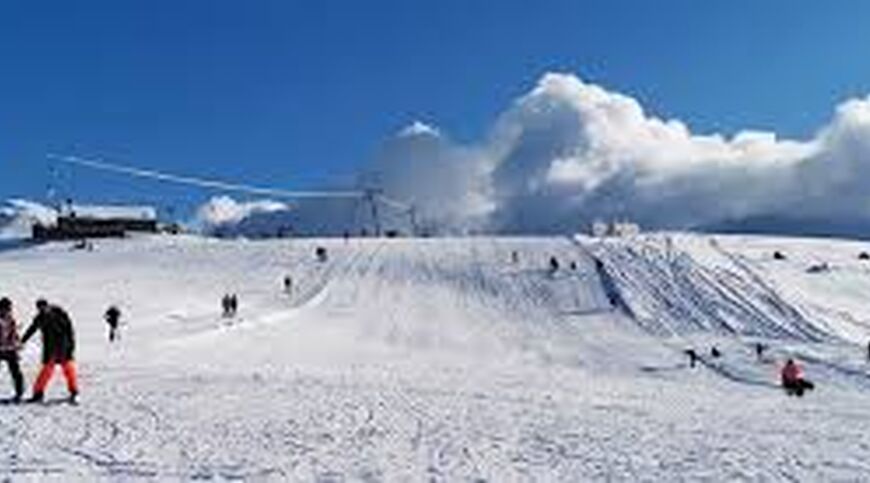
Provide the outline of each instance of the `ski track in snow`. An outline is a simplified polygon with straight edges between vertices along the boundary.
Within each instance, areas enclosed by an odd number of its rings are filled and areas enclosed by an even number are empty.
[[[62,378],[53,380],[46,405],[0,405],[0,477],[16,481],[74,480],[431,481],[496,481],[849,480],[870,478],[870,380],[863,346],[870,336],[870,269],[857,260],[858,242],[655,233],[629,240],[546,238],[494,238],[395,240],[216,241],[185,237],[161,237],[99,242],[93,253],[71,251],[61,243],[0,252],[0,291],[18,302],[17,315],[23,326],[32,315],[31,301],[42,295],[67,307],[76,321],[82,396],[79,406],[65,405]],[[776,386],[779,361],[797,356],[819,388],[802,399],[786,397]],[[126,322],[119,345],[107,345],[101,314],[111,303],[120,304]],[[220,317],[218,300],[227,291],[240,294],[240,315],[232,320]],[[28,383],[38,369],[39,343],[31,343],[22,354]],[[703,356],[699,368],[689,369],[683,351],[692,346]],[[807,273],[808,263],[831,260],[831,273]],[[751,345],[760,341],[770,346],[764,362],[757,362]],[[316,262],[313,249],[321,244],[330,250],[327,263]],[[293,295],[280,291],[284,274],[294,276]],[[550,255],[558,257],[562,268],[552,275],[546,269]],[[790,255],[784,262],[769,259],[773,249]],[[706,352],[714,343],[725,355],[713,359]]]

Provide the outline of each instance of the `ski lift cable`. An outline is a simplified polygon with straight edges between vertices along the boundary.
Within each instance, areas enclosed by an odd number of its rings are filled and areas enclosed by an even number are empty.
[[[360,198],[365,196],[366,192],[350,190],[340,191],[316,190],[286,190],[226,182],[218,180],[178,175],[155,170],[138,168],[96,159],[85,158],[52,154],[47,154],[48,159],[67,164],[143,178],[147,178],[167,182],[220,190],[242,192],[252,194],[292,199],[309,198]],[[401,205],[401,203],[379,196],[385,204]]]
[[[388,197],[382,194],[378,194],[374,197],[380,201],[387,206],[394,208],[401,211],[407,211],[412,209],[412,206],[394,199]]]

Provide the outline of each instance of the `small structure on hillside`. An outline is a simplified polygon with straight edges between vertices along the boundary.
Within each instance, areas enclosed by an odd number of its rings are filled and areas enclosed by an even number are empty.
[[[124,237],[128,232],[137,232],[156,233],[158,229],[156,210],[152,207],[138,206],[82,206],[70,204],[59,212],[56,222],[52,225],[37,223],[32,227],[32,238],[39,241],[54,240],[78,240],[92,238]]]
[[[608,237],[628,237],[638,235],[641,231],[640,226],[635,223],[627,221],[614,221],[608,222],[597,220],[592,224],[591,231],[593,237],[601,238]]]

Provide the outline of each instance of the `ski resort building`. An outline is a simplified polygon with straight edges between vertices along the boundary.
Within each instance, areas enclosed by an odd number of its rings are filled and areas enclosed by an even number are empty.
[[[89,206],[71,205],[61,210],[54,225],[38,223],[33,226],[32,235],[34,240],[70,240],[92,238],[124,237],[128,232],[137,232],[156,233],[158,229],[156,210],[152,207],[142,206]]]

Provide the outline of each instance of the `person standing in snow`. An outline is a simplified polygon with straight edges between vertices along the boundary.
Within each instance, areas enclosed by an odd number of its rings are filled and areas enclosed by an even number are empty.
[[[36,303],[38,314],[23,335],[22,344],[26,343],[37,331],[41,332],[42,338],[42,368],[33,387],[33,393],[30,402],[43,402],[45,390],[53,375],[56,365],[60,365],[66,380],[70,403],[75,403],[78,394],[77,375],[74,361],[75,343],[75,337],[72,322],[66,311],[56,305],[50,305],[45,299],[39,299]]]
[[[227,318],[231,316],[232,309],[231,308],[231,298],[229,294],[226,294],[222,297],[221,302],[223,317]]]
[[[15,403],[20,402],[23,395],[24,382],[20,366],[20,361],[18,352],[20,348],[20,342],[17,327],[17,323],[13,315],[13,306],[12,301],[5,297],[0,300],[0,360],[5,361],[12,377],[15,389],[15,397],[11,400]]]
[[[549,271],[551,275],[556,273],[559,269],[559,263],[556,257],[555,256],[551,256],[549,262]]]
[[[284,286],[284,290],[287,295],[292,295],[292,291],[293,285],[292,277],[290,275],[286,275],[284,278],[283,282]]]
[[[685,352],[689,359],[690,368],[695,368],[698,360],[700,359],[697,353],[694,349],[687,349]]]
[[[104,319],[109,327],[109,342],[114,342],[118,336],[118,330],[120,321],[121,313],[120,309],[116,306],[112,305],[107,310],[104,315]]]
[[[755,343],[755,350],[757,358],[759,362],[763,361],[763,356],[765,349],[766,351],[766,346],[760,342]]]
[[[781,377],[782,385],[788,395],[793,395],[802,396],[805,391],[814,389],[814,384],[806,379],[800,366],[792,359],[788,359],[781,372]]]
[[[230,317],[235,317],[237,313],[239,304],[238,300],[238,296],[235,294],[231,294],[228,299],[228,303],[229,313]]]

